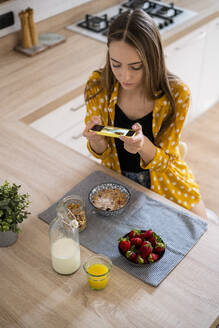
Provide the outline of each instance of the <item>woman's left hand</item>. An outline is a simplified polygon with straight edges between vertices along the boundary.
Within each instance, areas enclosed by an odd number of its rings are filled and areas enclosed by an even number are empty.
[[[136,132],[135,136],[131,137],[120,136],[119,139],[123,141],[124,143],[124,149],[129,152],[133,154],[135,154],[139,152],[143,149],[145,137],[143,134],[141,125],[139,123],[135,123],[132,127],[132,129],[136,131]]]

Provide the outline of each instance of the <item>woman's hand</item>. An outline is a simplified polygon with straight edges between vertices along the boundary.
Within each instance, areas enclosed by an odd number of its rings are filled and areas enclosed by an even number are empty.
[[[129,152],[133,154],[139,153],[140,156],[146,165],[153,159],[156,153],[156,146],[145,136],[143,134],[141,125],[139,123],[135,123],[132,127],[132,129],[136,131],[136,135],[132,137],[120,137],[119,136],[120,140],[124,141],[124,149]]]
[[[90,131],[93,127],[93,126],[98,124],[102,126],[102,122],[100,116],[93,116],[92,118],[87,124],[83,132],[83,136],[87,138],[89,140],[91,148],[98,154],[101,154],[106,150],[107,146],[106,138],[104,136],[98,135],[97,134],[95,131]]]
[[[141,125],[139,123],[135,123],[132,127],[132,129],[136,131],[136,132],[135,136],[131,137],[126,137],[122,136],[118,138],[124,142],[124,149],[129,152],[133,154],[135,154],[139,152],[143,149],[145,140],[146,137],[143,134]]]

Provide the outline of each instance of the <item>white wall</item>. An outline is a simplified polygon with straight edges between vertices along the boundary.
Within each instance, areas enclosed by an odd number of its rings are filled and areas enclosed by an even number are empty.
[[[15,24],[7,28],[0,30],[0,37],[7,35],[20,29],[20,20],[18,14],[20,11],[30,7],[34,9],[34,21],[37,22],[65,11],[82,4],[86,2],[93,1],[91,0],[12,0],[0,5],[0,15],[1,15],[10,11],[13,11],[15,20]]]

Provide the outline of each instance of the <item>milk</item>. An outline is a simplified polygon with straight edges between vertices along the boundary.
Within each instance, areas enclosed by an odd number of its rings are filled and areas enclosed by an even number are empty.
[[[69,238],[64,237],[55,241],[52,246],[51,249],[52,265],[55,271],[61,274],[70,274],[76,271],[80,266],[80,248],[78,243],[77,243],[73,240]]]

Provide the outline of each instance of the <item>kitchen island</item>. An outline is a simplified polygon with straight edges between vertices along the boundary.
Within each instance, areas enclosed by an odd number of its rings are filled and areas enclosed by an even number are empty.
[[[154,193],[103,167],[84,156],[31,128],[23,119],[29,115],[33,115],[41,108],[66,97],[75,97],[83,92],[83,86],[90,72],[104,62],[106,45],[104,44],[68,31],[60,24],[55,25],[52,18],[50,22],[54,32],[59,32],[67,36],[67,42],[31,59],[9,49],[13,40],[9,37],[1,40],[0,53],[1,78],[0,83],[1,104],[0,141],[0,176],[1,184],[5,179],[22,185],[22,191],[31,193],[31,216],[21,225],[22,231],[17,242],[9,248],[0,248],[0,328],[21,327],[29,328],[72,327],[145,327],[152,328],[156,327],[181,328],[187,327],[208,328],[219,314],[219,245],[218,241],[219,229],[219,222],[213,219],[209,220],[208,230],[196,245],[182,261],[156,289],[146,284],[113,265],[111,282],[103,292],[89,291],[82,267],[73,276],[62,276],[55,273],[51,266],[48,232],[48,225],[37,218],[38,214],[50,206],[89,174],[96,170],[101,170],[129,185],[173,206],[177,206]],[[211,16],[218,12],[218,5],[213,1],[208,1],[208,6],[204,8],[205,1],[194,1],[197,5],[197,9],[189,1],[183,1],[185,7],[188,3],[188,9],[201,10],[203,19],[207,19],[205,13],[211,10]],[[91,252],[81,246],[81,263]],[[172,33],[165,37],[166,44],[175,38],[176,34]],[[45,31],[46,22],[39,26]],[[193,25],[187,25],[188,30]],[[177,33],[184,33],[179,29]],[[194,24],[198,24],[196,18]]]

